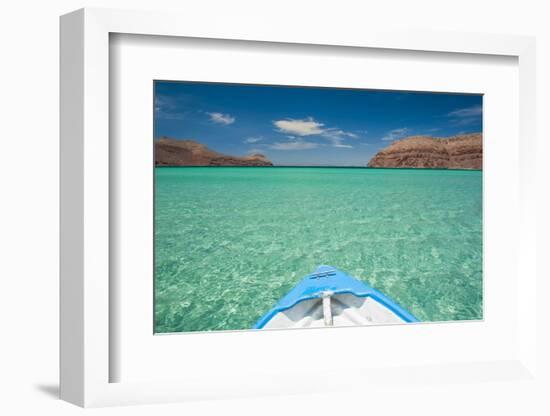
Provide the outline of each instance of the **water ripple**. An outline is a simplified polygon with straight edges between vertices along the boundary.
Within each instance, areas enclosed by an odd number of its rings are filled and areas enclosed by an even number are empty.
[[[457,171],[296,168],[156,168],[155,228],[155,323],[157,332],[170,332],[247,329],[304,276],[320,264],[333,265],[366,282],[392,297],[422,320],[433,321],[481,319],[482,308],[482,172]]]

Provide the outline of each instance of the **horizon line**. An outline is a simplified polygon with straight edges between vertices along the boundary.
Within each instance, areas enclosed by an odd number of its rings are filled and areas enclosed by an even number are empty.
[[[155,165],[154,168],[195,168],[199,167],[204,168],[347,168],[354,169],[393,170],[434,170],[457,171],[483,171],[483,169],[454,168],[426,167],[379,167],[361,166],[339,165],[283,165],[261,166],[239,165]]]

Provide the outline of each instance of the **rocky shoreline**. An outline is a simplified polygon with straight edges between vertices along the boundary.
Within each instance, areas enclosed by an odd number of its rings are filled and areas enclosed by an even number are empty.
[[[162,137],[155,142],[155,166],[273,166],[273,163],[262,154],[254,154],[242,157],[226,155],[212,150],[197,141],[191,140],[178,140],[166,137]]]
[[[367,167],[380,168],[428,168],[482,170],[482,133],[474,133],[444,138],[439,138],[427,136],[413,136],[392,143],[387,147],[376,154],[368,163]]]

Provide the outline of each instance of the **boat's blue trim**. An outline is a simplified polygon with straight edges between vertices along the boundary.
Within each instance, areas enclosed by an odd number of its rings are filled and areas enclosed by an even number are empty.
[[[261,329],[278,313],[291,308],[300,302],[320,297],[322,292],[331,292],[335,294],[349,293],[359,297],[372,297],[375,301],[379,302],[406,322],[418,322],[417,318],[390,298],[367,284],[356,279],[330,266],[319,266],[315,272],[305,277],[289,292],[282,298],[277,303],[274,307],[258,320],[252,329]]]

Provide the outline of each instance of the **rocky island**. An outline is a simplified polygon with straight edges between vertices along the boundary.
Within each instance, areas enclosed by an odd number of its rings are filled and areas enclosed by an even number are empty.
[[[392,143],[387,147],[376,154],[368,163],[367,167],[382,168],[429,168],[452,169],[482,169],[482,133],[474,133],[443,138],[424,136],[412,136]]]
[[[261,154],[254,154],[242,157],[226,155],[212,150],[200,143],[194,140],[178,140],[166,137],[162,137],[155,141],[155,165],[158,166],[273,166],[271,161]]]

